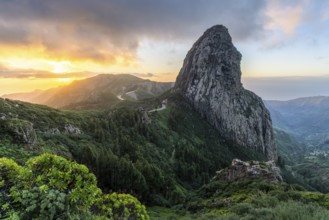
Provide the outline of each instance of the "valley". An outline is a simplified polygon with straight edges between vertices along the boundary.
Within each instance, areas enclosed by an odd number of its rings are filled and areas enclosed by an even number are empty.
[[[264,101],[270,111],[273,119],[273,124],[277,133],[277,140],[279,143],[279,151],[281,145],[281,158],[285,161],[287,169],[291,171],[299,181],[315,190],[325,193],[329,192],[327,187],[328,181],[328,170],[329,166],[328,159],[328,149],[327,142],[328,132],[327,113],[329,101],[329,98],[325,96],[319,96],[315,97],[308,97],[285,101]]]

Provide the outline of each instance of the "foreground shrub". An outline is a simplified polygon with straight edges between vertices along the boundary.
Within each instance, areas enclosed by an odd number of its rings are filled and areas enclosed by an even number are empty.
[[[87,167],[65,159],[61,157],[49,154],[44,154],[27,161],[25,167],[18,166],[13,160],[5,159],[0,159],[0,202],[1,210],[0,215],[1,219],[10,217],[10,219],[41,219],[43,220],[62,219],[149,219],[145,208],[135,197],[125,194],[114,194],[102,195],[101,191],[97,186],[97,182],[95,176],[89,172]]]
[[[16,162],[10,159],[4,158],[0,158],[0,219],[3,219],[8,211],[8,210],[12,209],[14,204],[12,198],[10,194],[10,190],[17,182],[17,178],[22,169],[23,168],[16,164]]]
[[[145,206],[144,206],[134,197],[128,194],[123,194],[111,193],[113,194],[108,194],[103,196],[97,203],[96,206],[101,214],[106,216],[107,217],[111,218],[112,217],[115,219],[137,219],[148,220],[149,218],[146,211]]]

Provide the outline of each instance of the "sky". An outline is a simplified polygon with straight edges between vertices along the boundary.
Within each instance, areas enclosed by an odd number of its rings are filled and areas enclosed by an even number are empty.
[[[258,93],[265,99],[285,99],[297,96],[322,95],[329,95],[329,90],[325,89],[323,82],[329,82],[329,1],[323,0],[151,0],[0,0],[0,94],[30,91],[37,89],[45,89],[66,84],[76,80],[102,73],[127,73],[157,81],[174,81],[181,67],[186,53],[207,28],[217,24],[223,24],[228,28],[236,47],[242,54],[242,74],[244,86]],[[306,87],[308,92],[299,94]],[[324,86],[322,90],[317,87]],[[286,95],[281,91],[287,91]]]

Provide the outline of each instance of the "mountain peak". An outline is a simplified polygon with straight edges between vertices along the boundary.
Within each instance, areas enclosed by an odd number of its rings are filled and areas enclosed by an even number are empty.
[[[232,39],[227,28],[225,26],[221,25],[216,25],[206,30],[203,35],[200,39],[202,39],[210,36],[217,37],[217,44],[221,42],[229,43],[232,44]]]
[[[242,56],[232,43],[232,39],[226,27],[222,25],[216,25],[207,30],[195,43],[188,53],[176,81],[174,90],[184,96],[202,116],[217,129],[222,136],[249,148],[254,149],[263,153],[270,159],[276,159],[276,146],[274,140],[271,118],[260,97],[249,91],[244,89],[241,82],[241,73],[240,64]]]
[[[206,31],[196,42],[188,53],[184,61],[184,64],[176,81],[176,89],[181,90],[179,89],[186,90],[188,87],[191,93],[197,90],[195,82],[200,82],[198,79],[204,78],[206,84],[209,83],[223,87],[227,90],[238,90],[242,88],[241,79],[240,63],[242,57],[239,51],[233,46],[232,39],[226,27],[222,25],[216,25]]]

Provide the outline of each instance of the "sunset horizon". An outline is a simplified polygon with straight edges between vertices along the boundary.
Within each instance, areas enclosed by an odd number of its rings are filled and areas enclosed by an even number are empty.
[[[47,89],[68,84],[76,80],[87,78],[101,73],[118,74],[131,74],[155,81],[174,82],[182,65],[185,56],[196,38],[213,25],[222,24],[228,28],[237,49],[243,54],[242,63],[242,78],[322,77],[328,75],[329,59],[326,48],[328,44],[329,28],[328,3],[320,1],[262,1],[254,0],[247,3],[236,4],[226,1],[207,1],[207,5],[197,1],[184,2],[162,1],[155,3],[145,0],[139,2],[101,1],[92,2],[86,1],[34,1],[26,0],[22,5],[19,0],[2,2],[0,12],[0,85],[0,95],[11,93],[32,91],[38,89]]]

